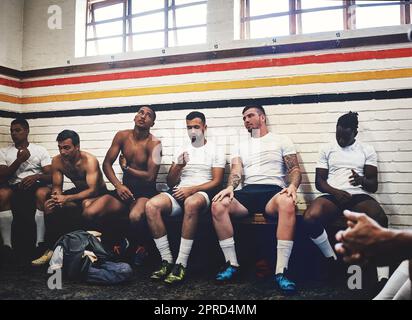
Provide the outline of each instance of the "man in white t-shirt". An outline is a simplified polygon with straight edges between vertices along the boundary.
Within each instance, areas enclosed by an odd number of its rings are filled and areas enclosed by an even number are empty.
[[[277,261],[275,273],[275,281],[280,290],[288,295],[296,292],[296,284],[285,276],[293,244],[296,217],[295,213],[296,193],[301,181],[301,174],[295,148],[291,140],[287,137],[271,133],[267,127],[265,110],[260,106],[248,106],[243,109],[243,115],[244,125],[251,135],[249,139],[241,143],[231,157],[231,171],[228,181],[228,186],[213,198],[212,213],[214,226],[227,263],[223,271],[217,274],[216,278],[217,282],[227,282],[233,280],[239,272],[239,264],[237,260],[233,235],[233,228],[230,217],[242,217],[260,212],[270,216],[278,215],[277,240]],[[235,190],[240,184],[243,175],[245,184],[241,190]],[[284,179],[288,175],[289,185],[287,186]]]
[[[167,177],[167,184],[171,189],[152,198],[146,203],[146,214],[147,220],[162,260],[160,268],[151,275],[152,280],[163,280],[168,284],[175,284],[181,282],[185,277],[188,258],[191,250],[199,216],[209,208],[211,199],[222,184],[226,159],[223,151],[219,151],[215,144],[205,138],[207,126],[204,114],[195,110],[187,115],[186,120],[187,132],[191,142],[175,150],[172,164]],[[182,229],[182,234],[179,252],[174,267],[165,226],[162,218],[162,214],[173,216],[182,214],[184,210],[184,215]]]
[[[350,112],[338,118],[336,129],[336,141],[321,147],[318,162],[316,168],[316,188],[324,194],[313,201],[304,214],[305,227],[311,239],[320,249],[326,258],[333,263],[337,258],[329,242],[327,234],[323,226],[327,223],[339,217],[345,209],[366,213],[383,227],[387,227],[388,221],[384,211],[376,200],[372,198],[369,194],[377,191],[378,185],[377,177],[378,173],[377,164],[377,154],[372,146],[356,140],[358,124],[358,114]],[[378,272],[378,281],[386,281],[389,276],[389,267],[379,267]]]
[[[12,121],[10,129],[12,139],[14,144],[0,149],[0,229],[3,241],[3,245],[5,250],[10,252],[12,246],[11,239],[11,227],[14,215],[14,224],[18,230],[23,234],[18,235],[19,240],[26,236],[26,232],[30,235],[35,223],[37,232],[36,247],[40,246],[44,241],[44,235],[45,231],[44,222],[44,203],[50,193],[50,189],[47,185],[51,182],[51,159],[46,149],[41,146],[28,142],[29,126],[28,122],[24,119],[19,118]]]

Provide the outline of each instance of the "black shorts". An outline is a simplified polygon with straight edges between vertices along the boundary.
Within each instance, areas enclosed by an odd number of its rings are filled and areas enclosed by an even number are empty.
[[[216,188],[211,190],[206,191],[202,191],[200,192],[205,192],[208,196],[209,197],[209,201],[211,202],[213,198],[220,190],[220,189]],[[181,207],[182,208],[184,208],[184,201],[179,200],[174,197],[173,194],[174,191],[172,190],[175,188],[171,188],[168,190],[164,192],[167,193],[171,195],[178,203]]]
[[[254,184],[252,185],[247,185],[240,190],[234,192],[234,196],[249,212],[249,214],[261,213],[265,213],[265,208],[267,204],[271,199],[275,195],[280,192],[283,188],[279,186],[275,185]]]
[[[159,193],[156,189],[155,186],[145,187],[137,188],[139,187],[134,187],[126,185],[132,193],[134,197],[136,200],[143,197],[149,199],[155,196]],[[125,204],[129,204],[133,201],[132,199],[126,200],[122,200],[115,189],[110,191],[108,191],[108,194]]]
[[[64,195],[72,195],[77,194],[87,189],[83,188],[73,187],[73,188],[66,190],[61,193]],[[108,193],[109,191],[105,188],[101,188],[98,193],[98,197]],[[83,200],[79,200],[71,201],[76,204],[76,206],[82,207],[82,203],[84,199]]]
[[[362,202],[368,200],[370,200],[377,201],[369,195],[367,194],[358,194],[352,195],[351,200],[342,206],[339,202],[333,195],[327,194],[328,195],[324,195],[320,196],[320,198],[324,198],[332,202],[333,203],[343,212],[343,210],[353,210],[356,205]]]

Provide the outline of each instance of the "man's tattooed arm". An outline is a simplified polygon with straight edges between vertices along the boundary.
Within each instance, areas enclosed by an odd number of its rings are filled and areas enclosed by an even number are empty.
[[[228,183],[227,185],[228,187],[231,186],[233,187],[233,190],[237,188],[241,182],[242,180],[242,163],[240,159],[238,158],[237,158],[232,161],[231,171],[228,179]]]
[[[296,188],[296,190],[299,186],[302,178],[300,169],[298,159],[296,154],[290,154],[283,157],[288,174],[289,184],[293,184]]]

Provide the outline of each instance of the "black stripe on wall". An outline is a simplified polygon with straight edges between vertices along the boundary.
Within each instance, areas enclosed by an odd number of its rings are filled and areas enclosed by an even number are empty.
[[[180,110],[191,109],[206,109],[217,108],[240,107],[257,104],[262,105],[279,105],[302,104],[332,102],[359,101],[381,100],[394,99],[412,98],[412,89],[404,89],[400,90],[390,90],[367,92],[324,94],[305,95],[285,97],[273,97],[250,99],[239,99],[211,101],[188,102],[164,104],[155,104],[149,105],[156,111]],[[18,116],[23,116],[27,119],[66,117],[84,116],[105,115],[129,113],[135,113],[141,105],[135,105],[131,106],[83,109],[54,111],[50,111],[19,113],[0,110],[0,117],[7,118],[14,118]]]

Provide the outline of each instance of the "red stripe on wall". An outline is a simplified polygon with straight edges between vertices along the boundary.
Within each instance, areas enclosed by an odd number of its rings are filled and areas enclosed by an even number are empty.
[[[327,54],[317,55],[311,55],[295,57],[268,59],[222,63],[168,68],[164,68],[136,71],[120,72],[116,73],[93,75],[62,78],[58,78],[43,80],[38,80],[19,82],[0,78],[0,81],[8,81],[6,85],[18,88],[30,88],[51,86],[76,84],[118,80],[175,75],[237,70],[270,67],[275,67],[321,63],[345,62],[376,59],[399,58],[412,56],[412,48],[402,48],[400,49],[392,49],[356,52]]]

